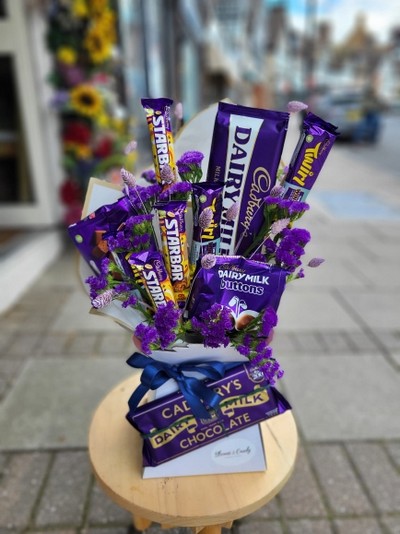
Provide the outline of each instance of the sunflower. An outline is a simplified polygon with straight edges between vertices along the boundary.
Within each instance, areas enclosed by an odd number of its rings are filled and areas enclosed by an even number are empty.
[[[88,31],[85,38],[84,45],[88,51],[91,61],[96,64],[102,63],[106,61],[110,56],[112,51],[112,43],[107,37],[102,28],[95,24]]]
[[[105,9],[96,19],[96,26],[102,30],[104,36],[112,43],[115,43],[117,39],[116,28],[116,16],[114,12],[109,9]]]
[[[88,0],[89,8],[92,15],[93,16],[99,15],[105,11],[108,7],[108,0]]]
[[[82,115],[92,118],[98,115],[102,110],[102,98],[100,94],[96,89],[96,88],[88,84],[79,84],[71,90],[70,97],[71,107],[76,111]]]
[[[85,0],[73,0],[71,8],[72,12],[72,15],[77,18],[86,18],[89,14],[87,5]]]

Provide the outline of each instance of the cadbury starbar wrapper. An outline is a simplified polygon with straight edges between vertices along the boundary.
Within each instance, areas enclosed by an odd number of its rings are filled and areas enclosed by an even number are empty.
[[[222,206],[220,252],[227,255],[242,254],[250,245],[263,223],[262,201],[274,185],[288,127],[289,113],[247,107],[220,101],[215,121],[207,177],[207,181],[223,182],[224,186]],[[227,210],[237,202],[240,207],[238,216],[232,221],[227,220],[225,216]]]

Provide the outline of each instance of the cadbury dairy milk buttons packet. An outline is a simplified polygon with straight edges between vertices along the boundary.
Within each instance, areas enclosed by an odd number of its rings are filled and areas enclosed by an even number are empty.
[[[277,171],[280,161],[289,121],[289,113],[252,108],[228,103],[220,102],[215,122],[208,169],[207,180],[224,183],[222,207],[220,252],[227,255],[242,254],[249,246],[263,224],[262,200],[275,184]],[[227,220],[225,216],[227,210],[237,202],[240,207],[238,215],[234,220]]]
[[[203,312],[209,309],[215,302],[230,308],[236,329],[241,330],[264,309],[270,307],[277,311],[282,293],[285,287],[287,272],[281,268],[241,257],[217,256],[215,266],[209,269],[200,268],[193,282],[191,293],[188,300],[187,313],[189,319],[195,316],[199,318]]]
[[[337,127],[323,120],[312,113],[308,113],[305,118],[303,124],[303,132],[296,147],[289,166],[288,172],[283,183],[284,189],[283,197],[292,200],[304,202],[320,173],[328,155],[338,135]]]

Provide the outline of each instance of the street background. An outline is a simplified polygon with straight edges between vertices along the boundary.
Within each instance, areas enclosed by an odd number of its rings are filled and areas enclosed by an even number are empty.
[[[183,102],[185,122],[206,105],[226,96],[241,104],[283,109],[291,98],[325,106],[327,116],[330,108],[331,89],[359,94],[372,84],[384,105],[378,115],[380,128],[376,142],[344,136],[336,143],[308,199],[311,207],[300,223],[311,231],[312,239],[307,248],[307,258],[322,257],[326,260],[318,269],[307,269],[305,279],[292,282],[282,297],[273,348],[286,373],[278,385],[292,404],[300,435],[300,449],[295,471],[284,490],[265,507],[233,525],[234,534],[400,534],[400,291],[398,269],[400,258],[400,178],[397,143],[400,135],[399,92],[399,36],[397,10],[388,12],[386,28],[374,29],[375,1],[360,19],[356,10],[346,23],[350,32],[326,41],[326,31],[319,30],[326,4],[322,2],[155,2],[118,2],[119,13],[130,29],[121,42],[124,61],[128,113],[135,118],[132,132],[140,147],[136,170],[149,162],[143,113],[137,108],[141,95],[168,96]],[[132,372],[125,362],[133,350],[130,335],[108,319],[89,314],[89,300],[79,282],[77,254],[66,235],[65,216],[74,210],[58,199],[57,210],[44,220],[44,208],[34,212],[2,196],[2,213],[7,215],[7,225],[2,218],[0,256],[3,303],[0,326],[0,533],[121,534],[132,530],[129,514],[115,506],[102,492],[93,478],[87,455],[87,434],[92,414],[103,395]],[[282,159],[289,161],[300,131],[300,116],[292,118]],[[46,197],[56,199],[65,177],[59,164],[60,181],[50,172]],[[149,18],[165,17],[164,35],[150,31]],[[353,124],[363,117],[359,107],[341,114]],[[136,54],[129,38],[147,45],[146,54]],[[168,25],[175,16],[184,23],[172,36]],[[209,20],[206,46],[201,40],[203,20]],[[42,3],[31,2],[28,9],[42,13]],[[252,39],[241,40],[244,20]],[[302,31],[298,11],[306,22],[312,33]],[[32,130],[30,140],[40,141],[41,132]],[[163,54],[176,54],[174,66]],[[159,526],[151,526],[149,534],[161,533]],[[173,534],[184,533],[187,529],[172,529]],[[160,46],[168,36],[169,47]],[[2,166],[2,184],[7,183]],[[389,3],[381,3],[383,14]],[[137,32],[147,35],[141,42]],[[46,240],[56,234],[57,241]]]

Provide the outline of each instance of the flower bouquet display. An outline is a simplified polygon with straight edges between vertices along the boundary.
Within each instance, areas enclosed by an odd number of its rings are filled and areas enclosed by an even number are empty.
[[[207,153],[196,150],[185,151],[176,162],[170,118],[171,99],[142,99],[152,144],[154,168],[141,175],[149,182],[138,180],[125,168],[120,171],[125,186],[88,205],[86,217],[69,228],[70,236],[93,272],[86,278],[93,308],[114,317],[132,330],[136,351],[128,360],[129,365],[142,370],[141,383],[130,397],[127,419],[143,436],[143,466],[157,466],[238,432],[257,427],[258,422],[284,412],[291,407],[273,385],[284,374],[270,344],[278,320],[277,309],[287,283],[305,276],[301,260],[310,237],[309,231],[297,226],[297,222],[309,208],[305,201],[320,172],[337,135],[336,127],[309,113],[305,116],[302,133],[288,167],[282,168],[281,160],[290,114],[300,103],[291,103],[288,112],[263,110],[222,102],[216,106],[213,133],[210,139],[202,139],[202,146],[208,146]],[[146,403],[140,402],[149,390],[156,390],[156,398]],[[316,258],[308,264],[315,267],[322,261]],[[208,158],[208,169],[203,172],[202,165]]]

